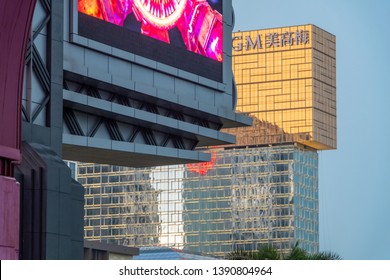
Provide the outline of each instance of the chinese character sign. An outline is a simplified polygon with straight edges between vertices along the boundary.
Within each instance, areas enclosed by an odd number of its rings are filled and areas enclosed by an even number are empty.
[[[268,48],[275,48],[292,46],[305,45],[310,42],[310,35],[309,31],[305,30],[298,30],[295,32],[288,32],[278,33],[276,32],[264,34],[258,34],[255,36],[237,36],[233,37],[233,50],[236,51],[259,49]]]

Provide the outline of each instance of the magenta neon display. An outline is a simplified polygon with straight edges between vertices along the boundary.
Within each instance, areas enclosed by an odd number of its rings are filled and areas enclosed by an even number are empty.
[[[179,31],[182,42],[186,49],[190,51],[207,57],[217,61],[223,61],[223,32],[222,17],[221,13],[211,7],[208,1],[204,0],[78,0],[78,7],[79,12],[95,17],[119,26],[125,26],[127,18],[131,15],[141,24],[140,32],[142,34],[167,43],[172,44],[169,31],[175,29]]]

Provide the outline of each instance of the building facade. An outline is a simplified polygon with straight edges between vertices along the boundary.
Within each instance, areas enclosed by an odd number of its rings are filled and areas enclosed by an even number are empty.
[[[252,115],[263,123],[263,128],[259,130],[257,126],[243,130],[248,134],[248,138],[241,137],[239,145],[284,143],[289,142],[298,142],[318,150],[336,149],[337,145],[336,124],[336,50],[335,36],[313,25],[298,26],[239,32],[233,33],[233,69],[238,93],[237,110]],[[240,133],[233,128],[232,132]],[[268,130],[272,127],[273,131]]]
[[[335,149],[337,145],[336,130],[335,37],[313,25],[291,27],[233,33],[233,66],[237,92],[237,109],[253,117],[252,127],[226,129],[227,133],[236,135],[236,144],[207,150],[211,153],[211,161],[199,164],[175,165],[143,169],[134,169],[94,164],[78,164],[78,179],[86,188],[85,238],[135,246],[165,246],[195,252],[222,256],[236,249],[253,250],[264,244],[270,245],[282,251],[288,251],[298,240],[301,247],[313,253],[319,250],[318,213],[318,150]]]
[[[235,112],[231,59],[231,35],[233,27],[233,9],[231,0],[192,0],[152,1],[126,0],[33,0],[26,4],[7,0],[1,13],[2,26],[11,26],[2,36],[1,45],[2,63],[0,73],[5,83],[0,92],[0,115],[2,119],[0,141],[0,175],[7,177],[0,192],[0,202],[7,200],[8,189],[12,189],[13,197],[11,209],[7,203],[0,203],[1,228],[11,228],[0,235],[6,237],[0,247],[0,256],[25,259],[83,259],[84,187],[73,180],[63,159],[135,167],[201,162],[209,160],[210,156],[196,149],[213,145],[234,144],[235,137],[219,130],[249,124],[251,119]],[[20,222],[13,222],[14,216],[9,211],[20,217]],[[18,14],[17,18],[8,16]]]
[[[305,148],[301,145],[287,144],[268,147],[245,147],[230,149],[212,149],[212,164],[206,165],[191,164],[141,169],[95,164],[78,164],[78,181],[85,186],[85,239],[132,246],[164,246],[192,252],[223,255],[237,249],[254,250],[263,244],[270,244],[283,251],[288,250],[298,239],[303,248],[311,252],[318,252],[318,156],[315,150]]]

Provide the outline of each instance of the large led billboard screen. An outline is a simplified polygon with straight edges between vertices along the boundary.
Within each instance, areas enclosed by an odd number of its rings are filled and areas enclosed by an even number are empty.
[[[78,0],[78,10],[79,14],[78,27],[78,34],[85,37],[177,68],[217,81],[222,82],[223,40],[222,0]]]

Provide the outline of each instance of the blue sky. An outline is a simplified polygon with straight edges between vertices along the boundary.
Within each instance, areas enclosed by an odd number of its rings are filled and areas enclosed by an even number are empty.
[[[309,0],[233,0],[236,21],[234,30],[249,30],[305,24],[314,24],[336,36],[337,44],[337,108],[338,146],[337,150],[320,152],[319,170],[320,206],[320,249],[336,251],[345,259],[390,259],[390,1],[382,0],[323,0],[319,1]]]

